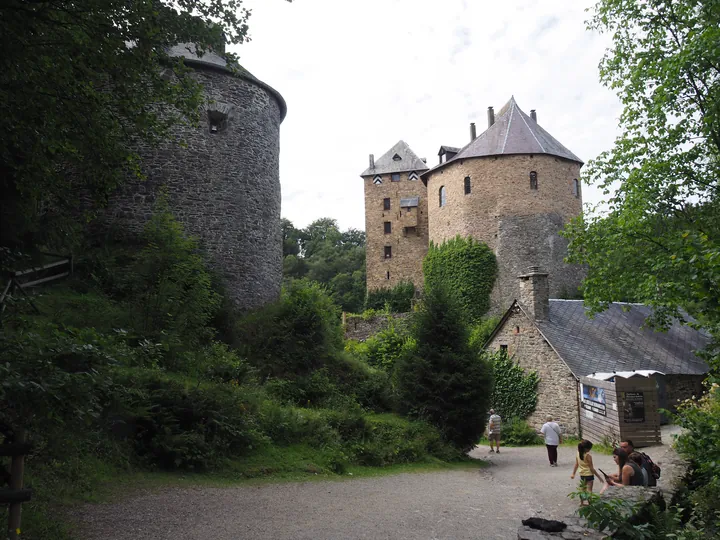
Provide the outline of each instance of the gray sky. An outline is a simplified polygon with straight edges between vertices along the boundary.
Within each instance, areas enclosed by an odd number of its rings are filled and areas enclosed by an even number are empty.
[[[469,123],[475,121],[480,134],[487,126],[486,110],[491,104],[497,111],[513,94],[522,110],[537,109],[538,123],[585,162],[609,147],[618,133],[617,120],[622,108],[615,95],[599,83],[597,66],[610,39],[585,30],[586,8],[594,4],[593,0],[449,0],[429,2],[425,0],[296,0],[291,4],[281,0],[246,0],[245,5],[254,11],[249,23],[252,41],[236,49],[243,66],[279,91],[288,103],[288,114],[281,127],[281,152],[282,214],[300,228],[320,217],[336,218],[341,228],[364,228],[364,203],[361,173],[367,166],[369,152],[379,157],[401,138],[431,166],[436,164],[440,145],[463,146],[469,141]],[[598,203],[602,196],[595,188],[583,186],[584,203]]]

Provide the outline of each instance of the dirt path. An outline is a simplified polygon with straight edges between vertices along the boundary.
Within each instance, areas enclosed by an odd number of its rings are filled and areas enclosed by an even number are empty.
[[[566,497],[575,488],[576,482],[569,479],[574,458],[573,448],[559,448],[559,467],[549,467],[544,447],[522,448],[502,448],[500,454],[487,454],[487,448],[478,448],[470,455],[488,460],[492,464],[486,469],[399,475],[337,482],[290,483],[226,488],[171,489],[141,495],[119,503],[87,505],[79,516],[84,531],[83,540],[238,540],[271,539],[275,540],[378,539],[513,539],[521,519],[534,515],[550,518],[560,518],[574,511],[576,503]],[[610,473],[613,466],[612,457],[595,454],[595,464]],[[667,448],[647,449],[656,461],[661,462]]]

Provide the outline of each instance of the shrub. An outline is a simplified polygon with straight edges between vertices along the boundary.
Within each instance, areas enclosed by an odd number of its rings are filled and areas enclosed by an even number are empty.
[[[369,365],[376,367],[381,368],[389,372],[393,370],[396,363],[403,353],[409,342],[409,336],[398,329],[396,323],[390,318],[387,327],[370,337],[365,342],[365,349],[362,351]]]
[[[456,301],[441,286],[428,290],[420,309],[414,314],[412,335],[416,344],[398,364],[396,375],[401,411],[425,419],[442,431],[447,441],[464,450],[472,448],[484,429],[485,414],[489,407],[492,384],[492,374],[488,364],[470,349],[468,330],[462,310]]]
[[[397,313],[403,313],[411,311],[412,307],[412,300],[415,294],[415,287],[413,283],[409,281],[402,281],[392,288],[382,288],[373,290],[368,292],[365,302],[365,310],[383,310],[388,305],[390,312]]]
[[[500,321],[500,317],[489,316],[482,319],[472,327],[470,337],[470,343],[471,347],[479,351],[481,350]]]
[[[502,351],[496,352],[485,351],[484,355],[492,366],[494,385],[492,393],[492,407],[504,418],[516,417],[525,420],[535,410],[538,396],[537,389],[539,382],[539,377],[535,371],[529,373],[524,370]]]
[[[542,439],[528,423],[524,419],[513,417],[504,422],[502,432],[502,439],[506,444],[518,446],[534,445],[542,443]]]
[[[497,267],[495,255],[487,245],[471,238],[462,238],[458,236],[438,246],[431,242],[428,253],[423,262],[423,269],[426,291],[439,286],[443,286],[457,297],[466,316],[471,322],[480,321],[490,307],[490,295],[496,279]]]

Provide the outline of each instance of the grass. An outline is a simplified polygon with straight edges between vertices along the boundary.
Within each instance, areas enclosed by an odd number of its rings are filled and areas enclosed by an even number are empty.
[[[221,470],[206,473],[154,472],[124,469],[111,463],[112,459],[84,458],[56,464],[46,464],[34,469],[31,461],[26,470],[26,484],[31,487],[36,486],[33,500],[23,505],[22,524],[22,538],[30,540],[72,540],[77,538],[77,528],[68,513],[81,504],[118,501],[141,491],[154,491],[171,488],[204,487],[227,487],[285,482],[330,481],[346,481],[358,478],[378,477],[395,474],[420,473],[476,469],[486,466],[487,462],[469,458],[454,462],[445,462],[432,457],[422,462],[398,464],[382,467],[346,465],[337,473],[336,453],[300,444],[285,447],[271,446],[243,459],[228,461]]]

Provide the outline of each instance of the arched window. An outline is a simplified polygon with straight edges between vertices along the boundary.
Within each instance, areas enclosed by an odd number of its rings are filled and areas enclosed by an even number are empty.
[[[538,183],[537,172],[535,171],[531,171],[530,174],[530,189],[538,190]]]
[[[446,205],[446,191],[444,186],[441,186],[439,190],[439,206],[442,207]]]
[[[573,193],[576,198],[579,198],[580,194],[580,187],[579,180],[574,178],[573,183]]]
[[[464,178],[464,192],[466,195],[471,193],[471,178],[468,176]]]

